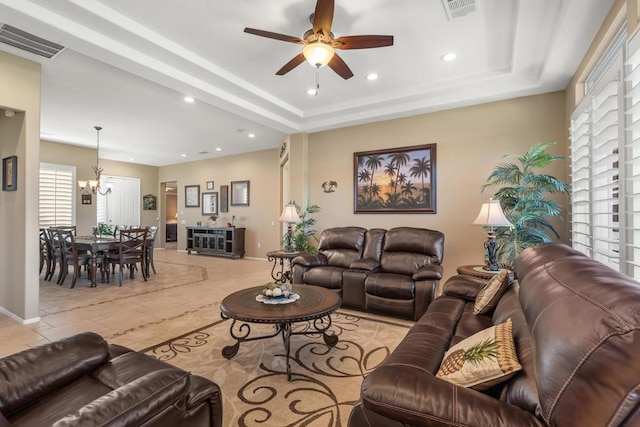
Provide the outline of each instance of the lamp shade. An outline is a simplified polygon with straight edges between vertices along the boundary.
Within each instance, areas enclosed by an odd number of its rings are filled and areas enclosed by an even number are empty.
[[[321,67],[326,65],[330,62],[334,55],[334,51],[333,47],[326,43],[320,42],[316,42],[306,45],[303,49],[303,54],[306,60],[312,65],[316,67]]]
[[[284,210],[279,218],[280,223],[281,222],[290,223],[299,223],[302,221],[301,220],[297,213],[295,206],[291,204],[285,206]]]
[[[476,219],[473,221],[472,225],[491,226],[511,227],[512,225],[503,213],[499,200],[494,199],[490,199],[488,203],[483,203],[481,210]]]

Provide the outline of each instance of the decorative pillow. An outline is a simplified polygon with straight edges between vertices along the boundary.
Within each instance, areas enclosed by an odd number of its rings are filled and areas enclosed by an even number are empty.
[[[522,369],[515,352],[515,346],[512,335],[512,322],[510,318],[503,323],[483,330],[465,339],[449,349],[445,355],[436,376],[454,384],[479,390],[485,390],[508,379]]]
[[[509,274],[508,270],[501,270],[500,272],[494,275],[480,291],[476,297],[473,311],[475,315],[490,313],[497,305],[499,300],[506,290],[510,283],[509,280]]]

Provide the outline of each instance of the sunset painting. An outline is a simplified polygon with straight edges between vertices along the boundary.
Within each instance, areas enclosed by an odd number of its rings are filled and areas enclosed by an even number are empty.
[[[355,213],[436,213],[436,182],[435,175],[436,143],[417,146],[354,153],[354,169]]]

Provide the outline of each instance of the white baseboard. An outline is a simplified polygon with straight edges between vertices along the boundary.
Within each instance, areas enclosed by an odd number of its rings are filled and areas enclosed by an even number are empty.
[[[38,322],[41,320],[41,317],[37,317],[29,319],[23,319],[13,313],[9,311],[3,307],[0,306],[0,313],[4,314],[8,316],[14,320],[24,325],[25,325]]]

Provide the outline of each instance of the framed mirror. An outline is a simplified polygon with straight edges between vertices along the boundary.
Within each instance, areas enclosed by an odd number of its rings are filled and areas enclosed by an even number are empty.
[[[250,182],[247,180],[243,181],[231,181],[231,197],[230,206],[249,206],[250,202]]]

